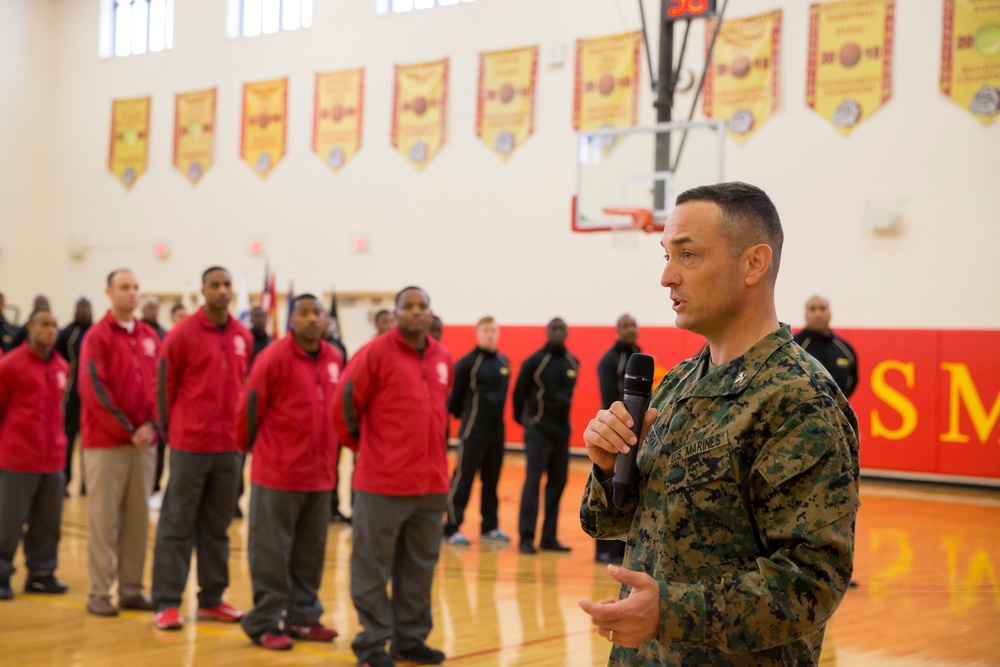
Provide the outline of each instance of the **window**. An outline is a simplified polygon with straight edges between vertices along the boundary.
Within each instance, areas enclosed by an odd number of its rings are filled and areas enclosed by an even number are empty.
[[[312,26],[313,0],[229,0],[227,35],[231,38],[243,36],[248,37],[275,33],[281,30],[291,30]]]
[[[123,56],[162,51],[173,47],[173,26],[174,0],[101,0],[101,31],[99,49],[100,57]]]
[[[456,4],[472,2],[475,0],[376,0],[376,12],[379,14],[398,13],[407,12],[416,9],[425,9],[437,6],[458,5]]]

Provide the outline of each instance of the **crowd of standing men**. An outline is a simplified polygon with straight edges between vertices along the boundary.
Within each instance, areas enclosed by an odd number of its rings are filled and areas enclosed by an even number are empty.
[[[446,655],[425,643],[432,629],[431,584],[442,543],[464,547],[472,542],[460,531],[475,474],[482,478],[481,540],[508,544],[512,539],[499,527],[497,490],[504,449],[504,413],[511,371],[508,359],[498,351],[499,328],[491,316],[477,322],[477,346],[453,365],[425,290],[411,286],[397,293],[393,311],[376,314],[377,336],[346,362],[346,349],[331,334],[331,319],[316,296],[302,293],[290,304],[289,335],[275,342],[264,332],[266,317],[259,307],[251,314],[252,331],[230,315],[231,273],[217,265],[202,273],[203,306],[189,316],[175,305],[169,335],[156,322],[157,302],[145,300],[138,320],[139,284],[132,270],[118,269],[107,276],[108,313],[94,324],[88,300],[77,301],[73,321],[60,332],[45,297],[37,298],[24,326],[16,330],[0,317],[0,600],[11,600],[14,551],[23,538],[27,592],[58,594],[68,590],[55,576],[62,507],[71,469],[73,442],[81,434],[88,514],[89,613],[110,618],[122,609],[151,610],[156,628],[175,631],[185,625],[180,610],[193,552],[197,551],[198,619],[241,624],[251,641],[268,649],[291,649],[295,640],[332,641],[338,632],[319,623],[324,610],[319,597],[329,520],[336,517],[353,523],[350,591],[362,628],[351,644],[361,665],[391,667],[398,660],[437,665]],[[557,537],[559,506],[568,472],[571,403],[580,364],[566,348],[567,324],[558,317],[547,324],[547,343],[524,361],[513,386],[513,415],[524,428],[526,471],[519,512],[519,552],[534,555],[541,480],[547,478],[539,549],[570,551]],[[591,433],[586,439],[596,466],[583,507],[583,524],[594,537],[619,537],[598,543],[597,561],[621,564],[630,514],[610,514],[600,484],[607,485],[609,454],[630,441]],[[829,302],[814,296],[807,304],[807,328],[794,339],[817,357],[847,396],[858,382],[854,349],[829,329]],[[229,584],[229,524],[243,490],[244,455],[251,452],[248,554],[254,606],[247,614],[222,599]],[[621,396],[626,360],[638,351],[636,319],[624,314],[617,323],[618,340],[598,364],[604,423],[625,418],[609,410]],[[151,493],[159,487],[165,446],[170,445],[169,474],[160,508],[153,558],[151,597],[146,597],[142,581]],[[357,453],[352,484],[353,518],[340,517],[336,490],[340,446]],[[446,451],[449,412],[460,420],[458,457],[449,481]],[[609,638],[617,631],[587,606]],[[842,514],[852,519],[855,506],[845,500]]]

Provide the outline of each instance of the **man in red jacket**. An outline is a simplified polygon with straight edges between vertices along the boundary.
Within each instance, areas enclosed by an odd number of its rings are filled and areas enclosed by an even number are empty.
[[[453,364],[448,350],[428,335],[430,299],[422,289],[408,286],[395,297],[396,328],[372,340],[353,357],[338,388],[334,421],[340,441],[358,452],[354,476],[353,551],[351,561],[351,594],[363,628],[351,646],[363,666],[392,667],[396,658],[423,664],[438,664],[446,655],[424,643],[432,628],[431,588],[443,533],[442,521],[449,484],[446,455],[446,400],[453,382]],[[392,579],[392,600],[388,597],[386,587]],[[384,651],[389,641],[391,656]]]
[[[110,602],[110,589],[117,575],[120,608],[126,609],[153,610],[152,601],[143,594],[142,580],[148,531],[148,501],[151,494],[156,462],[154,416],[155,383],[159,338],[149,326],[135,319],[133,313],[138,303],[139,285],[134,275],[129,269],[117,269],[108,275],[106,293],[112,306],[105,317],[90,328],[81,348],[79,379],[82,414],[82,443],[85,453],[83,457],[88,488],[88,560],[91,582],[87,605],[87,612],[100,616],[116,616],[119,608]]]
[[[55,578],[62,506],[65,454],[67,440],[62,428],[62,397],[67,385],[68,363],[52,351],[59,331],[54,316],[47,311],[34,311],[27,320],[28,345],[21,345],[0,359],[0,509],[0,601],[14,598],[9,579],[14,570],[13,557],[23,534],[25,562],[28,571],[24,592],[61,594],[67,592],[67,586]]]
[[[317,297],[303,293],[294,299],[290,318],[291,334],[271,344],[256,357],[239,406],[238,439],[252,453],[248,551],[254,606],[242,620],[243,629],[253,642],[267,649],[283,650],[293,648],[292,638],[317,641],[332,641],[338,632],[319,623],[323,610],[317,593],[321,585],[332,492],[336,484],[337,442],[330,416],[333,411],[334,392],[344,365],[339,351],[321,339],[323,310]]]
[[[227,312],[233,294],[230,272],[214,265],[202,274],[202,291],[206,305],[174,327],[163,343],[158,378],[158,424],[161,437],[170,445],[170,475],[160,511],[152,571],[155,627],[162,630],[176,630],[184,626],[179,609],[189,575],[192,547],[197,550],[198,582],[198,618],[236,623],[244,614],[221,599],[229,581],[229,542],[227,531],[236,501],[241,469],[241,448],[236,435],[236,417],[253,341],[247,329]]]

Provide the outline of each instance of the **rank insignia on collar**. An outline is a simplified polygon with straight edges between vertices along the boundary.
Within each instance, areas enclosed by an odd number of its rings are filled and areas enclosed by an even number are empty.
[[[745,378],[745,374],[742,370],[735,379],[733,384],[738,384],[742,383]]]

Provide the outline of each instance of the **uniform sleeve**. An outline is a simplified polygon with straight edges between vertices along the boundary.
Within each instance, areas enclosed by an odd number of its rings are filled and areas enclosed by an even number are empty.
[[[175,331],[172,336],[167,336],[161,344],[161,350],[158,361],[156,396],[156,419],[161,439],[164,443],[168,443],[170,414],[174,405],[179,384],[179,379],[182,375],[184,359],[181,349],[184,339]]]
[[[368,347],[364,347],[357,353],[346,367],[335,392],[333,406],[333,416],[334,426],[339,442],[357,452],[360,436],[360,424],[373,388],[371,358]]]
[[[466,396],[470,389],[470,377],[472,362],[469,356],[461,358],[455,365],[454,370],[454,381],[452,390],[449,397],[448,409],[450,414],[457,418],[461,419]]]
[[[70,358],[68,352],[68,342],[72,328],[72,325],[68,325],[59,331],[54,347],[54,349],[64,360],[69,361]]]
[[[533,381],[533,376],[537,368],[538,362],[534,355],[527,358],[522,365],[517,378],[512,398],[513,417],[520,425],[529,392]]]
[[[670,582],[652,572],[660,587],[660,642],[699,645],[730,653],[746,653],[775,647],[811,633],[827,621],[842,600],[852,574],[855,519],[859,504],[855,463],[858,439],[845,420],[835,423],[828,419],[835,409],[808,403],[800,405],[763,449],[749,480],[751,506],[764,550],[752,571],[727,575],[718,580],[690,584]]]
[[[267,413],[270,396],[268,379],[271,374],[270,354],[260,356],[251,370],[243,391],[237,414],[237,442],[243,451],[250,452],[255,444],[257,435]]]
[[[617,368],[615,364],[615,356],[612,354],[606,354],[601,358],[597,369],[601,400],[602,409],[609,408],[611,404],[622,399],[619,388],[618,381]]]
[[[115,440],[125,443],[130,441],[136,426],[132,424],[119,407],[116,397],[109,391],[107,382],[108,356],[109,352],[103,338],[92,332],[82,340],[79,387],[82,406],[89,410],[100,425],[101,430],[114,435]]]
[[[638,480],[626,495],[624,507],[619,508],[612,503],[613,489],[612,484],[613,474],[605,475],[595,464],[585,486],[580,512],[581,527],[590,536],[597,539],[625,539],[628,535],[638,507]]]

